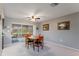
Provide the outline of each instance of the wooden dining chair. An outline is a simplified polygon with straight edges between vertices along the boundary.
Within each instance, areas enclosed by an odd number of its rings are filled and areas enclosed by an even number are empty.
[[[30,45],[33,44],[33,40],[32,40],[28,37],[31,37],[31,34],[27,34],[23,37],[25,37],[25,46],[27,46],[29,48]]]
[[[34,51],[36,46],[38,48],[38,52],[39,52],[39,48],[43,49],[44,43],[44,37],[43,36],[39,36],[34,40],[33,45],[33,49]]]

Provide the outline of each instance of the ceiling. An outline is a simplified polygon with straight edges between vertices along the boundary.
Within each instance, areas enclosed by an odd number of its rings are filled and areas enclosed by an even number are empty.
[[[53,20],[55,18],[70,14],[72,13],[79,12],[79,4],[77,3],[58,3],[60,4],[54,7],[50,6],[50,3],[5,3],[7,4],[3,4],[4,12],[4,16],[8,18],[20,19],[24,19],[29,20],[25,18],[30,17],[34,15],[35,16],[41,17],[39,18],[41,19],[37,21],[39,22],[47,20],[51,20],[52,19]]]

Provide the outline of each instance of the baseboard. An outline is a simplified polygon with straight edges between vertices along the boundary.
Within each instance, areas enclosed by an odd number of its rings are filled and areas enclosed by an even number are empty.
[[[4,48],[6,48],[10,46],[12,45],[10,44],[6,44],[5,43]]]
[[[74,48],[61,44],[55,42],[45,41],[46,42],[50,42],[51,44],[54,43],[56,45],[63,47],[70,49],[72,49],[78,51],[79,51],[79,49]]]
[[[0,57],[2,53],[2,49],[0,49]]]

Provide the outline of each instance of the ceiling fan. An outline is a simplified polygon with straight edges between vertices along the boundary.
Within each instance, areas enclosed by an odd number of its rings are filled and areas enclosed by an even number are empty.
[[[32,17],[27,17],[27,19],[34,22],[40,19],[39,17],[35,16],[30,16]]]

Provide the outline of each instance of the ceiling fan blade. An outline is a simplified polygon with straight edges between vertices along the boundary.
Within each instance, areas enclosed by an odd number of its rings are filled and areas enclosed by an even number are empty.
[[[39,18],[34,18],[37,19],[41,19]]]
[[[53,16],[39,16],[39,18],[44,19],[51,18]]]
[[[25,18],[29,18],[31,17],[27,17]]]
[[[27,20],[31,20],[31,17],[26,17]]]

